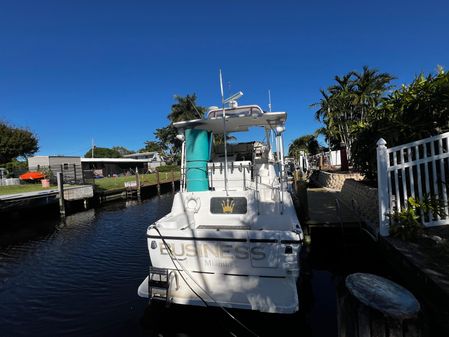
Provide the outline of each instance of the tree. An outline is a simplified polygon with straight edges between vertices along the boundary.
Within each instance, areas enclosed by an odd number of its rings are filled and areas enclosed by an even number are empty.
[[[154,134],[159,140],[159,144],[162,151],[164,151],[165,156],[169,161],[173,162],[177,162],[180,157],[180,150],[182,143],[176,136],[178,133],[176,128],[171,124],[165,127],[156,129]]]
[[[386,91],[391,88],[390,83],[394,77],[387,73],[381,73],[377,70],[364,66],[362,72],[358,72],[352,71],[341,77],[335,76],[335,84],[331,86],[326,90],[320,90],[322,97],[320,101],[311,105],[311,107],[319,107],[315,114],[316,119],[322,122],[326,130],[324,133],[329,143],[334,144],[345,143],[351,152],[352,145],[354,141],[358,136],[359,131],[378,117],[379,108],[384,98]]]
[[[319,152],[320,147],[318,142],[314,135],[305,135],[297,138],[290,144],[288,153],[290,157],[295,157],[293,158],[298,159],[300,155],[301,150],[302,151],[308,154],[313,155]]]
[[[436,75],[431,74],[426,77],[422,74],[417,76],[409,86],[404,85],[385,98],[380,106],[374,119],[359,131],[353,145],[353,159],[354,167],[364,174],[367,179],[377,180],[376,151],[376,143],[382,136],[390,147],[414,141],[449,131],[449,74],[440,67]]]
[[[34,154],[39,149],[37,136],[30,131],[26,129],[22,128],[13,127],[4,122],[0,122],[0,163],[5,163],[10,162],[18,157],[22,157],[25,158]]]
[[[168,118],[172,123],[176,122],[189,120],[202,118],[206,110],[204,107],[197,106],[196,103],[197,97],[195,93],[194,94],[184,96],[186,97],[175,95],[176,102],[171,106],[171,111],[168,116]]]
[[[196,104],[197,97],[195,93],[183,97],[178,95],[174,97],[176,102],[172,105],[171,110],[167,117],[171,123],[168,126],[156,129],[154,134],[159,141],[160,148],[165,152],[165,155],[170,161],[175,162],[179,160],[180,156],[180,150],[182,142],[176,138],[178,131],[173,125],[173,123],[183,121],[202,118],[206,110],[207,109]]]
[[[134,152],[122,146],[115,146],[111,148],[112,150],[116,151],[122,156],[134,153]]]
[[[109,148],[95,147],[94,148],[94,158],[118,158],[122,157],[120,153],[117,151]],[[92,150],[88,150],[83,157],[88,158],[92,158]]]
[[[159,142],[153,141],[146,141],[145,143],[145,147],[139,150],[138,152],[159,152],[159,153],[163,151]]]

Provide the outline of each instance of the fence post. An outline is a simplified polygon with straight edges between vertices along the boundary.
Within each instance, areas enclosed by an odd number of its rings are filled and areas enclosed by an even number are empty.
[[[377,143],[377,164],[378,186],[379,217],[379,232],[381,236],[389,236],[389,220],[387,216],[387,213],[389,209],[389,203],[390,199],[389,195],[390,191],[388,189],[388,155],[387,151],[386,142],[383,138],[380,138]]]
[[[73,166],[74,174],[74,183],[77,184],[77,178],[76,169],[76,165],[74,162]]]

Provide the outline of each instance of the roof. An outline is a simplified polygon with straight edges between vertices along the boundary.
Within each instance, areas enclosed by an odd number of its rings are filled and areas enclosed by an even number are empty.
[[[123,158],[81,158],[81,162],[84,163],[98,162],[121,163],[147,163],[149,159],[141,159]]]
[[[152,156],[157,153],[157,151],[154,151],[150,152],[134,153],[125,155],[122,157],[129,158],[140,156]]]
[[[263,112],[258,106],[242,106],[235,109],[225,109],[226,117],[226,132],[233,132],[246,131],[251,127],[263,127],[267,129],[270,129],[280,125],[284,125],[286,120],[287,115],[286,112]],[[217,134],[223,133],[223,123],[222,110],[215,110],[208,113],[209,119],[198,119],[173,123],[174,126],[179,129],[197,129],[211,131]]]
[[[28,159],[31,158],[80,158],[80,156],[74,156],[58,155],[40,155],[36,156],[28,157]]]

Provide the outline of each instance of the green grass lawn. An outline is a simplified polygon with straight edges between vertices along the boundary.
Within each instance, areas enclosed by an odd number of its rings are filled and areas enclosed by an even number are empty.
[[[35,184],[27,184],[8,186],[0,186],[0,195],[13,194],[17,194],[27,192],[38,191],[42,191],[52,189],[57,189],[57,186],[51,186],[48,188],[43,188],[39,182]],[[122,177],[115,177],[107,178],[95,179],[95,184],[97,188],[104,190],[108,190],[124,188],[124,182],[137,180],[135,176],[126,176]],[[150,184],[156,184],[156,174],[145,174],[140,176],[141,183],[146,185]],[[160,183],[171,181],[171,172],[160,172]],[[174,172],[174,177],[177,181],[180,177],[180,172]]]
[[[0,195],[13,194],[17,194],[26,192],[41,191],[53,189],[57,189],[57,186],[51,186],[48,188],[43,188],[40,183],[35,183],[37,184],[26,184],[20,185],[4,186],[0,186]]]
[[[107,190],[124,188],[124,183],[130,181],[136,181],[136,176],[124,176],[122,177],[110,177],[98,179],[95,179],[95,183],[96,187],[103,190]],[[140,179],[141,183],[146,185],[149,184],[156,184],[157,180],[156,178],[156,174],[141,174]],[[162,172],[158,175],[160,175],[160,183],[171,181],[171,172]],[[176,181],[180,176],[180,172],[174,172],[174,177]]]

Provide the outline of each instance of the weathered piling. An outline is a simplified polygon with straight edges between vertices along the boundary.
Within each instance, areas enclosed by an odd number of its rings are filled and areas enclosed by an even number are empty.
[[[421,309],[419,303],[413,295],[406,289],[391,281],[377,275],[361,273],[350,274],[346,279],[344,293],[339,297],[338,310],[339,337],[417,337],[422,336],[422,330],[418,315]]]
[[[141,187],[140,178],[137,166],[136,168],[136,185],[137,193],[137,197],[140,198],[141,194]]]
[[[161,192],[160,181],[160,174],[158,170],[156,170],[157,187],[157,192],[159,196]]]
[[[171,182],[172,192],[175,192],[175,183],[174,172],[175,171],[171,170]]]
[[[61,172],[57,172],[57,181],[59,197],[59,201],[60,215],[63,217],[65,217],[65,205],[64,192],[64,188],[63,183],[64,185],[63,177],[63,173]]]
[[[294,171],[294,198],[296,202],[296,206],[298,210],[299,219],[302,223],[309,219],[309,211],[308,204],[307,189],[308,183],[304,180],[303,180],[299,171]]]

